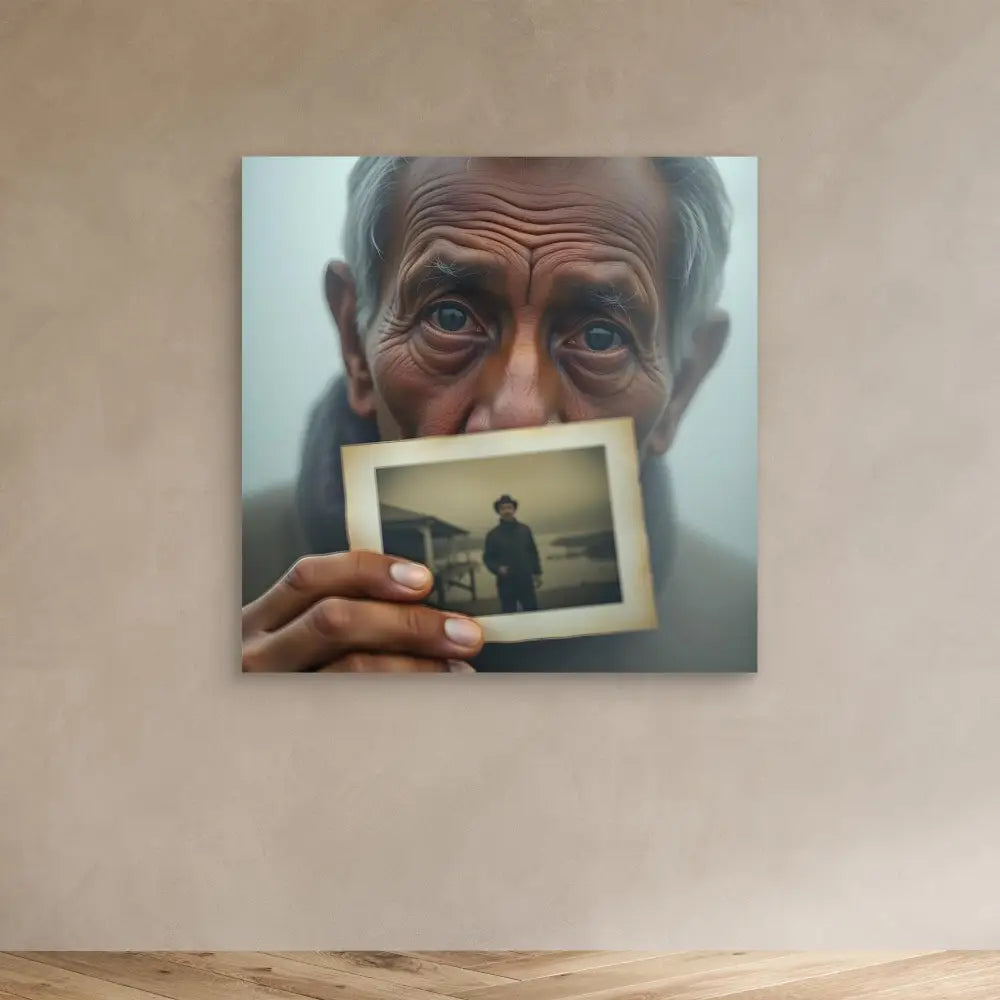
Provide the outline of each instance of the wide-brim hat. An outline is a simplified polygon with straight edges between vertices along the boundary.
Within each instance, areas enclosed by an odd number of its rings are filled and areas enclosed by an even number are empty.
[[[516,509],[518,506],[518,502],[508,494],[504,494],[497,499],[494,503],[494,509],[497,513],[501,504],[506,503],[512,504]]]

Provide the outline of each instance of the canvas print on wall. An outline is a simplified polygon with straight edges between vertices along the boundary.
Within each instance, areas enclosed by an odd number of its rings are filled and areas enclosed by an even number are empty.
[[[250,157],[243,162],[243,671],[249,673],[752,672],[757,670],[756,160],[748,157]]]

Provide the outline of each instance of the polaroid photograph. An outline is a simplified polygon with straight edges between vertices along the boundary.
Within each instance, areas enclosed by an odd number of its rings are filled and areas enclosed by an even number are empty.
[[[612,419],[536,428],[343,447],[342,451],[348,532],[351,548],[369,549],[419,562],[431,568],[435,583],[427,604],[477,618],[488,642],[513,642],[651,629],[657,626],[632,419]]]

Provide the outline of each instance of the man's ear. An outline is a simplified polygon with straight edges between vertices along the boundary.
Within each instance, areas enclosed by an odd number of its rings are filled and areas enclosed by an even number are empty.
[[[690,353],[684,360],[675,376],[670,400],[650,435],[648,448],[655,454],[662,455],[667,451],[673,442],[681,419],[696,392],[721,355],[729,336],[730,320],[729,314],[722,310],[715,310],[694,334]]]
[[[353,277],[346,263],[333,260],[326,268],[324,280],[325,297],[333,319],[338,329],[342,356],[348,382],[348,400],[352,410],[360,417],[372,418],[376,412],[374,386],[364,349],[363,339],[357,323],[357,303],[356,288]]]

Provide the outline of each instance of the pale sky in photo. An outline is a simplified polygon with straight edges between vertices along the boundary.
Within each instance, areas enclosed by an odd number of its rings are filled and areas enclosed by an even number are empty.
[[[538,533],[575,532],[611,530],[612,521],[603,445],[581,449],[543,452],[378,469],[379,502],[438,517],[481,536],[499,521],[493,509],[493,502],[503,493],[510,493],[520,504],[516,515]]]

